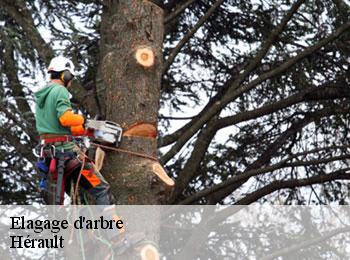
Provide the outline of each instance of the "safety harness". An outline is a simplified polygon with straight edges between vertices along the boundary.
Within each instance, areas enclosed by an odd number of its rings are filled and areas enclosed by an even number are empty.
[[[58,205],[62,205],[64,199],[65,181],[68,176],[78,167],[79,161],[74,157],[76,156],[73,151],[57,150],[56,146],[63,145],[64,143],[71,142],[77,144],[77,139],[72,136],[67,135],[63,136],[40,136],[40,143],[36,149],[41,151],[34,154],[39,158],[36,164],[41,173],[40,188],[43,190],[47,189],[47,178],[50,177],[54,183],[50,183],[51,187],[49,187],[49,190],[54,190],[54,201],[49,202]],[[64,162],[69,159],[71,159],[66,166]]]

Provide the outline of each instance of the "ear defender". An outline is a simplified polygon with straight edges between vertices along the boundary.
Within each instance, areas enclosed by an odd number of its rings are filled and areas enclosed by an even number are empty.
[[[65,86],[70,82],[68,81],[70,81],[75,77],[69,72],[71,71],[66,70],[62,72],[60,76],[61,81],[63,82]]]

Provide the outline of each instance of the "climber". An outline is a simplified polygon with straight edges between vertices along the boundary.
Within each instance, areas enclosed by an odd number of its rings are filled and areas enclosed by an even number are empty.
[[[56,176],[57,182],[55,198],[55,204],[63,204],[64,191],[69,192],[72,179],[75,184],[80,177],[79,185],[94,197],[98,205],[110,205],[109,185],[100,174],[96,172],[91,162],[88,161],[84,163],[84,168],[81,172],[82,161],[80,148],[73,142],[73,136],[81,136],[88,133],[84,128],[84,117],[78,114],[73,113],[68,90],[72,86],[72,81],[76,74],[74,70],[74,64],[68,59],[60,56],[52,59],[48,68],[48,72],[50,75],[50,82],[44,87],[35,93],[36,101],[36,128],[40,136],[41,143],[44,147],[41,157],[41,163],[44,162],[39,169],[46,171],[56,172]]]
[[[36,116],[36,128],[40,136],[40,153],[38,161],[36,165],[42,176],[46,179],[50,174],[56,182],[55,199],[54,204],[62,205],[65,191],[69,194],[71,182],[77,183],[94,197],[97,205],[105,205],[97,208],[102,210],[100,213],[108,219],[119,221],[120,219],[115,212],[115,206],[111,204],[109,184],[105,180],[91,161],[84,159],[86,156],[79,146],[75,143],[75,136],[92,136],[88,129],[84,129],[84,117],[78,114],[73,113],[68,90],[71,86],[76,73],[74,70],[74,65],[69,59],[62,57],[56,57],[51,60],[48,70],[50,77],[50,82],[44,87],[35,93],[36,103],[35,118]],[[108,229],[105,235],[112,244],[113,250],[116,254],[122,254],[127,250],[137,244],[144,239],[144,233],[137,233],[127,234],[123,228],[117,231]]]

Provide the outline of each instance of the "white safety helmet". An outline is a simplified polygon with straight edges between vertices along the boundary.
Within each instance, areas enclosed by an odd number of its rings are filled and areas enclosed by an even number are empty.
[[[59,72],[67,70],[74,76],[76,75],[75,68],[75,67],[72,61],[64,57],[60,56],[59,56],[52,59],[48,67],[48,72],[55,71],[55,72]]]

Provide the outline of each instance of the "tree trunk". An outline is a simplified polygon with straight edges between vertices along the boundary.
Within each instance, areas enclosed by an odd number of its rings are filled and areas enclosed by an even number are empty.
[[[142,122],[152,123],[156,127],[159,108],[161,74],[162,62],[163,22],[163,13],[161,8],[149,1],[133,0],[120,0],[118,1],[105,1],[110,3],[104,7],[101,24],[101,68],[102,78],[106,87],[106,119],[120,124],[125,128],[135,123]],[[118,204],[160,204],[163,200],[163,185],[156,181],[152,169],[152,160],[146,159],[125,153],[113,152],[108,152],[102,171],[111,186],[111,190]],[[122,149],[157,157],[157,144],[155,138],[143,137],[124,137],[121,144]],[[150,50],[154,55],[154,64],[141,65],[136,58],[136,51],[142,49]],[[146,54],[145,59],[150,58]]]

